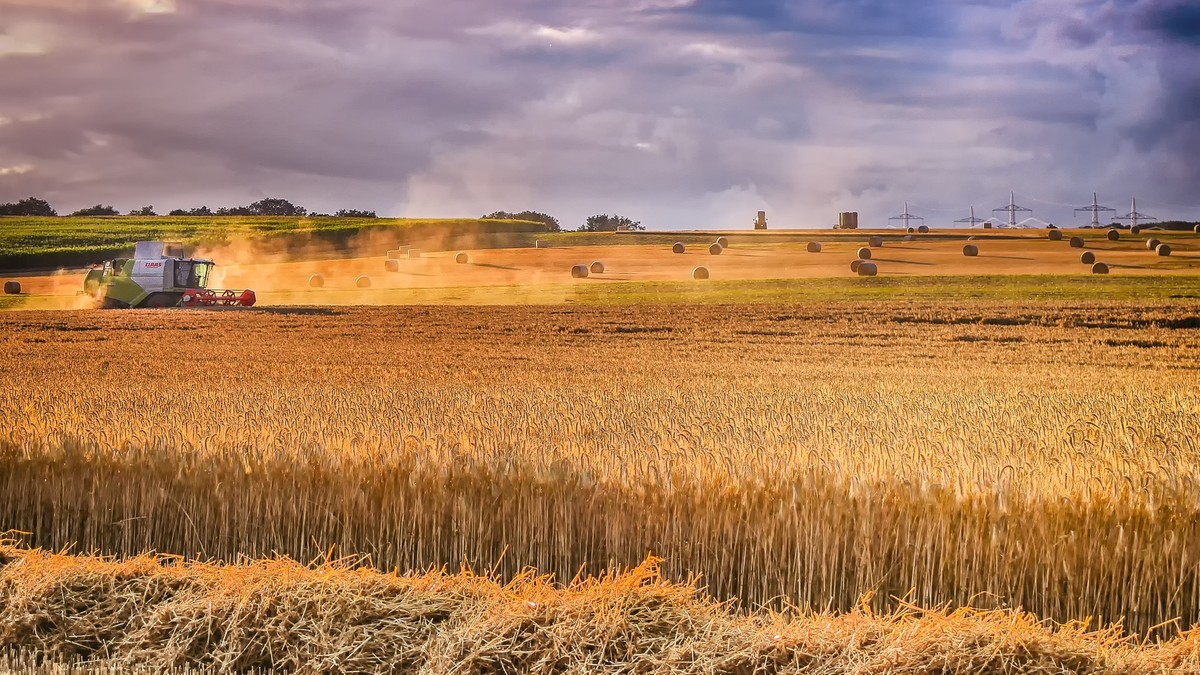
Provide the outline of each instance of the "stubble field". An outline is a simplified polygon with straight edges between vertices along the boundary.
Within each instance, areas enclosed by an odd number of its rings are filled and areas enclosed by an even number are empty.
[[[872,235],[883,237],[884,245],[870,250],[878,269],[877,283],[901,289],[904,293],[949,298],[984,292],[998,282],[1021,286],[993,297],[1028,298],[1032,293],[1096,283],[1090,265],[1080,264],[1085,250],[1109,266],[1110,286],[1119,289],[1140,288],[1139,292],[1121,295],[1142,299],[1170,284],[1174,294],[1195,293],[1200,271],[1200,239],[1192,233],[1149,231],[1108,242],[1104,230],[1068,230],[1064,235],[1085,237],[1085,248],[1072,248],[1067,241],[1050,241],[1043,230],[936,230],[929,234],[908,237],[895,231],[834,232],[808,231],[726,234],[731,246],[712,256],[708,250],[717,233],[583,234],[530,235],[522,247],[447,249],[432,241],[415,259],[400,254],[388,271],[385,244],[357,246],[334,258],[297,260],[247,244],[203,248],[194,253],[218,261],[210,286],[256,290],[260,306],[309,305],[487,304],[640,303],[665,295],[691,302],[741,302],[749,297],[772,302],[795,301],[798,296],[862,298],[863,285],[849,266]],[[49,309],[83,308],[83,270],[0,276],[21,282],[26,297],[0,296],[0,308]],[[603,262],[604,272],[573,280],[571,266]],[[1146,247],[1152,238],[1172,246],[1171,256],[1162,257]],[[701,282],[691,279],[694,268],[706,267],[711,279]],[[686,253],[672,254],[673,241],[686,242]],[[964,245],[978,246],[979,256],[964,257]],[[532,241],[540,235],[551,248],[532,248]],[[806,251],[810,241],[823,244],[819,254]],[[309,285],[314,276],[320,276],[321,287]],[[454,260],[459,253],[467,254],[465,264]],[[1107,298],[1102,290],[1086,297]],[[1161,299],[1170,293],[1156,292],[1151,297]]]
[[[1199,320],[1193,300],[1164,303],[1087,302],[1060,306],[980,302],[746,306],[286,308],[231,312],[20,312],[0,315],[0,488],[0,515],[16,546],[0,553],[0,643],[28,658],[234,670],[497,672],[1185,672],[1200,663],[1197,633],[1185,633],[1200,615]],[[29,552],[29,546],[124,557],[149,551],[182,557],[121,563]],[[466,565],[481,575],[386,575]],[[663,561],[599,583],[586,577],[642,564],[651,555]],[[342,558],[340,566],[248,562],[280,555],[307,562]],[[1100,634],[1041,621],[1120,625]],[[568,587],[520,575],[529,566]]]

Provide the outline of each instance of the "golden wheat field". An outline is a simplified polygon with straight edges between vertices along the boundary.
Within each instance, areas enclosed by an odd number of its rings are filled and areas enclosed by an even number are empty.
[[[1195,303],[1037,305],[895,302],[887,304],[599,307],[272,308],[244,311],[15,312],[0,317],[0,522],[11,542],[0,554],[0,645],[12,650],[11,668],[76,659],[156,668],[322,672],[1046,672],[1193,672],[1200,664],[1197,633],[1187,632],[1200,617],[1200,320]],[[165,555],[124,561],[40,553],[38,549],[108,556]]]

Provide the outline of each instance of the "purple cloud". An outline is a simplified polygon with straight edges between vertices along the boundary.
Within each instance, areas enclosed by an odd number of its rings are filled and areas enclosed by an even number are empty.
[[[756,208],[767,208],[778,225],[827,226],[841,209],[860,210],[866,222],[881,223],[906,200],[926,206],[932,224],[952,220],[971,203],[992,208],[1012,190],[1036,201],[1042,219],[1061,221],[1094,190],[1121,204],[1133,194],[1163,217],[1200,217],[1200,209],[1188,209],[1200,171],[1193,158],[1200,149],[1200,45],[1195,8],[1179,1],[1024,0],[1016,2],[773,0],[591,0],[584,3],[344,0],[107,0],[0,0],[0,202],[39,193],[64,210],[103,201],[125,209],[153,202],[159,209],[241,203],[266,195],[285,196],[320,211],[352,206],[397,215],[475,215],[497,209],[537,208],[574,225],[593,212],[623,212],[656,227],[740,226]]]

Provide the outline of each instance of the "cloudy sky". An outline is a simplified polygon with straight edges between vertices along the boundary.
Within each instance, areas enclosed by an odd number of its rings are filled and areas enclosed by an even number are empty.
[[[763,208],[775,227],[826,227],[840,210],[859,210],[865,224],[883,223],[905,203],[935,226],[963,217],[971,203],[985,217],[1012,192],[1041,219],[1080,225],[1071,208],[1090,202],[1093,190],[1123,214],[1136,194],[1140,211],[1163,218],[1200,219],[1200,1],[1180,0],[531,0],[0,0],[0,201],[43,195],[63,212],[100,202],[127,209],[233,205],[277,195],[316,210],[364,208],[395,216],[476,216],[495,209],[548,211],[573,228],[591,213],[619,212],[652,227],[741,227]]]

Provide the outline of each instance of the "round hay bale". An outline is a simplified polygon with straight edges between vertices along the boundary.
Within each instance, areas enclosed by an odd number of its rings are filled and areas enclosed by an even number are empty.
[[[415,258],[422,258],[422,253],[420,249],[416,249],[410,248],[408,251],[408,256],[410,259]]]
[[[1050,241],[1061,241],[1063,238],[1063,233],[1059,229],[1049,230],[1048,237]]]
[[[601,274],[605,272],[605,264],[601,261],[593,261],[589,267],[590,273],[595,274]]]
[[[882,236],[873,236],[869,238],[868,245],[873,248],[884,247],[884,240]]]
[[[979,238],[976,236],[969,236],[967,239],[967,241],[977,241]]]
[[[856,259],[850,263],[850,268],[853,273],[857,273],[861,266],[865,261],[861,259]]]
[[[710,278],[709,270],[705,267],[701,266],[693,269],[692,274],[692,278],[698,280],[703,280]]]
[[[722,247],[726,249],[729,245],[727,238],[723,236],[717,238],[716,243]]]
[[[1070,247],[1075,248],[1083,248],[1085,244],[1084,238],[1080,236],[1074,236],[1070,238],[1069,243]]]
[[[398,260],[393,259],[385,260],[385,270],[388,272],[400,272],[400,264]]]
[[[806,248],[809,253],[819,253],[823,250],[823,245],[819,242],[809,242]]]
[[[572,278],[587,278],[589,275],[589,269],[587,265],[579,264],[572,266],[571,273]]]
[[[1155,238],[1150,238],[1146,243],[1147,249],[1153,251],[1163,242]]]
[[[1194,232],[1198,234],[1200,234],[1200,224],[1196,224],[1194,227]]]
[[[314,274],[309,277],[308,285],[313,288],[323,288],[325,283],[324,277],[320,274]]]
[[[1098,274],[1105,275],[1109,273],[1109,269],[1108,265],[1103,262],[1096,262],[1092,265],[1091,270],[1092,274]]]
[[[673,253],[678,254],[682,254],[686,253],[686,246],[681,242],[677,242],[673,244],[672,249]]]
[[[876,276],[878,272],[877,266],[874,262],[862,261],[858,268],[857,273],[860,276]]]
[[[356,280],[355,284],[357,288],[362,289],[370,288],[372,284],[370,276],[359,276]]]
[[[925,234],[929,233],[930,229],[929,227],[925,225],[920,225],[922,226],[918,226],[917,231],[921,234]]]
[[[903,236],[903,241],[908,242],[916,241],[915,240],[915,236],[911,234]]]
[[[907,228],[907,232],[911,234],[916,232],[916,228],[911,226]]]
[[[863,247],[857,250],[858,259],[867,260],[871,259],[872,255],[872,251],[868,247]]]
[[[1141,231],[1141,227],[1139,226],[1135,226],[1131,227],[1130,231],[1132,235],[1140,235]]]
[[[1096,257],[1094,253],[1090,251],[1086,251],[1080,256],[1080,261],[1082,264],[1089,265],[1096,263]]]
[[[16,281],[6,281],[4,284],[4,293],[10,295],[17,295],[21,294],[22,290],[20,282]]]
[[[1120,235],[1119,231],[1114,229],[1110,229],[1107,233],[1106,237],[1110,241],[1117,241],[1120,239]]]
[[[713,243],[709,248],[710,255],[720,255],[724,250],[722,246],[717,243]]]
[[[1158,256],[1163,257],[1167,257],[1171,255],[1172,251],[1171,247],[1167,244],[1161,244],[1155,249]]]
[[[455,256],[454,260],[458,264],[467,264],[469,261],[469,255],[465,252],[458,252]]]
[[[975,257],[979,255],[979,250],[977,246],[973,244],[968,244],[963,247],[963,255],[967,257]]]

